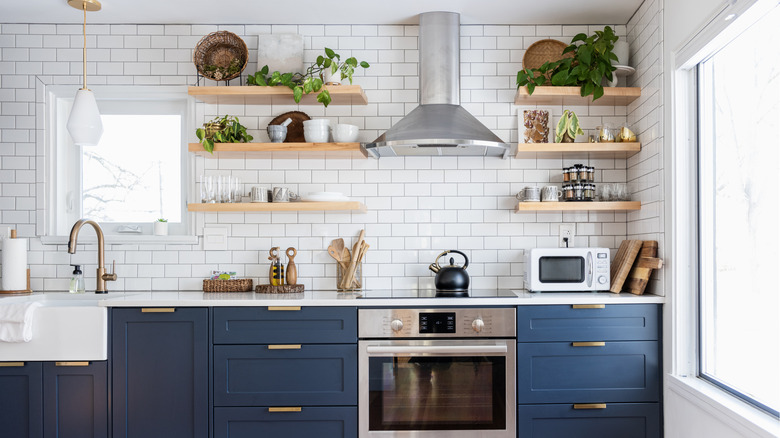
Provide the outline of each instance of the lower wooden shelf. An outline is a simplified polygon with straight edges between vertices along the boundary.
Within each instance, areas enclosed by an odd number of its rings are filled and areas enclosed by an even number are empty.
[[[637,210],[641,208],[641,201],[625,201],[603,202],[578,202],[519,202],[514,212],[545,211],[614,211]]]
[[[535,158],[549,154],[571,154],[575,153],[582,154],[586,153],[593,157],[606,158],[604,157],[621,158],[627,158],[641,151],[641,144],[637,142],[588,143],[582,143],[519,143],[516,158]]]
[[[305,153],[328,152],[346,152],[361,158],[365,158],[365,154],[361,150],[360,143],[355,142],[353,143],[216,143],[212,154],[205,151],[200,143],[189,143],[188,150],[193,153],[208,158],[261,158],[266,157],[272,152],[294,152]]]
[[[192,203],[188,204],[188,211],[199,212],[263,212],[284,211],[288,212],[293,211],[357,211],[362,213],[366,213],[366,207],[362,202],[354,201],[340,201],[338,202],[281,202],[271,203],[267,202],[253,203]]]

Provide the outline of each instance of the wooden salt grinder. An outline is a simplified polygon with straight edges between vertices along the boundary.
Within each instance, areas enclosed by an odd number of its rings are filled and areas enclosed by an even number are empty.
[[[295,247],[291,247],[286,250],[286,254],[289,259],[286,275],[286,285],[293,285],[297,284],[297,268],[294,262],[294,258],[297,254]]]

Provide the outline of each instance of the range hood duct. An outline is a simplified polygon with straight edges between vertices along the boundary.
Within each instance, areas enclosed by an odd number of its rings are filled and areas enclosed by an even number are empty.
[[[366,154],[376,158],[395,156],[492,156],[506,158],[515,153],[517,148],[504,142],[460,105],[460,14],[451,12],[427,12],[419,15],[419,33],[420,105],[373,142],[362,146]]]

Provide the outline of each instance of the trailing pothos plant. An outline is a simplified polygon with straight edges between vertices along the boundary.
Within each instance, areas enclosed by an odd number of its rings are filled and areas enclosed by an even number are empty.
[[[369,64],[364,61],[359,61],[353,56],[341,62],[341,56],[329,48],[325,48],[325,56],[318,56],[316,62],[307,68],[304,73],[283,73],[275,71],[269,75],[269,69],[267,65],[257,72],[248,76],[247,85],[272,86],[281,85],[292,89],[295,102],[299,104],[303,95],[318,92],[317,101],[321,103],[326,107],[331,103],[331,97],[329,91],[323,88],[324,80],[323,75],[325,71],[330,70],[332,74],[340,73],[340,80],[347,78],[351,84],[354,71],[359,66],[363,68],[370,68]]]
[[[571,44],[564,49],[562,54],[573,52],[573,57],[545,63],[537,69],[521,69],[517,74],[517,87],[527,86],[529,94],[533,94],[535,87],[550,84],[554,86],[580,86],[581,96],[593,95],[593,101],[603,96],[604,90],[602,83],[603,77],[609,81],[613,80],[612,72],[617,69],[611,63],[618,60],[617,56],[613,53],[614,44],[618,39],[611,27],[606,26],[603,31],[596,31],[594,35],[588,36],[582,32],[572,39]]]
[[[254,137],[247,133],[246,127],[240,124],[238,117],[226,115],[223,117],[217,117],[204,124],[207,129],[201,128],[196,129],[196,135],[206,151],[213,154],[214,143],[241,143],[250,142]]]

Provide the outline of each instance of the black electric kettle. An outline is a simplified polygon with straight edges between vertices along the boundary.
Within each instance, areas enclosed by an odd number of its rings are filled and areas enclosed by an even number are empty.
[[[457,291],[463,291],[468,290],[470,280],[466,269],[469,263],[468,257],[463,252],[456,250],[448,250],[443,252],[437,257],[435,262],[429,266],[429,269],[436,274],[435,281],[436,290]],[[454,264],[454,259],[450,258],[450,266],[440,266],[438,262],[441,257],[450,253],[456,253],[462,255],[466,261],[462,267]]]

